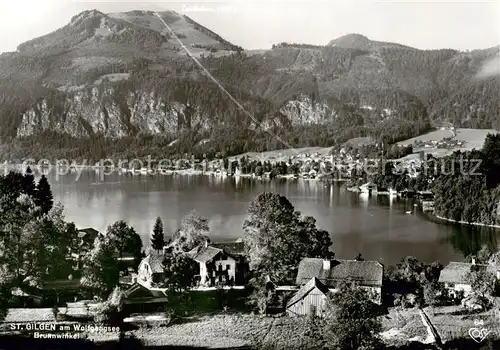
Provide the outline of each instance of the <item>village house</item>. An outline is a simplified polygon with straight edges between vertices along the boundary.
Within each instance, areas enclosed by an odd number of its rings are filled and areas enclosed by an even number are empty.
[[[243,242],[211,244],[207,241],[205,243],[191,250],[188,254],[192,259],[198,263],[197,280],[200,286],[208,287],[216,285],[240,285],[244,284],[244,277],[248,267],[243,252]]]
[[[373,301],[379,304],[381,303],[383,276],[384,266],[378,262],[374,261],[340,260],[342,259],[328,260],[316,258],[305,258],[300,262],[296,280],[296,285],[301,288],[287,304],[287,313],[291,314],[302,315],[308,314],[313,309],[320,315],[323,311],[328,293],[336,293],[341,283],[348,282],[356,282],[359,287],[369,291]]]
[[[138,267],[137,278],[137,282],[142,285],[148,288],[154,287],[158,283],[163,280],[163,275],[164,271],[163,266],[163,260],[164,256],[163,252],[152,252],[143,259],[140,263]]]
[[[465,297],[471,294],[472,290],[470,279],[468,275],[472,271],[483,269],[492,274],[498,279],[500,279],[500,267],[493,265],[476,264],[474,258],[472,262],[473,263],[451,262],[441,270],[440,276],[438,281],[443,284],[450,294],[455,296],[459,293],[463,292]]]
[[[248,263],[244,255],[244,245],[242,241],[226,243],[211,243],[207,241],[185,254],[197,263],[198,268],[195,276],[199,286],[209,287],[217,285],[244,285],[246,276],[249,270]],[[155,288],[164,278],[164,274],[163,261],[165,252],[157,252],[153,251],[144,258],[140,263],[138,267],[137,278],[130,281],[132,283],[136,281],[147,288]]]

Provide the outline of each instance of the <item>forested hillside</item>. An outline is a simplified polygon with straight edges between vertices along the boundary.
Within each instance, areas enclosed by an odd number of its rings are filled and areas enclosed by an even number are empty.
[[[479,223],[489,225],[500,225],[500,163],[499,159],[500,149],[500,135],[488,135],[483,148],[479,151],[466,152],[462,153],[458,152],[444,159],[445,163],[439,164],[436,179],[433,186],[433,190],[436,194],[435,203],[435,209],[437,214],[445,218],[468,223]]]
[[[398,44],[372,41],[364,36],[353,34],[336,39],[324,46],[284,43],[257,54],[245,54],[242,49],[185,16],[169,11],[159,13],[172,32],[152,12],[134,11],[107,15],[95,10],[75,15],[65,27],[20,45],[17,52],[0,54],[0,133],[3,156],[22,158],[35,147],[41,153],[52,149],[51,154],[72,154],[79,157],[96,157],[102,154],[123,154],[122,141],[129,146],[130,154],[156,152],[164,154],[217,153],[232,154],[285,147],[272,136],[277,134],[291,146],[335,146],[353,137],[370,136],[376,141],[390,144],[428,131],[434,123],[448,121],[459,127],[496,128],[500,127],[499,104],[500,80],[498,72],[499,47],[460,53],[451,49],[424,51]],[[244,111],[185,53],[186,48],[243,107]],[[58,135],[57,141],[48,140],[47,133]],[[179,45],[173,34],[184,43],[185,47]],[[90,144],[103,151],[94,151]]]

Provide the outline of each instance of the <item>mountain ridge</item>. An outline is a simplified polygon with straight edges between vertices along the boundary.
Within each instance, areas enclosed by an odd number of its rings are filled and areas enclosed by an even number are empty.
[[[336,46],[344,48],[369,50],[372,49],[379,49],[383,47],[392,47],[410,49],[416,49],[416,48],[408,46],[402,44],[385,42],[379,41],[375,41],[370,39],[366,36],[356,33],[350,33],[339,37],[328,42],[327,46]]]
[[[500,83],[495,63],[499,55],[500,47],[462,52],[455,50],[421,50],[399,44],[373,41],[360,34],[349,34],[332,40],[325,46],[303,44],[281,43],[270,49],[247,54],[242,49],[186,16],[170,11],[159,13],[182,43],[203,65],[263,126],[259,128],[199,68],[152,11],[134,11],[106,14],[95,10],[83,12],[73,17],[68,24],[53,32],[20,44],[19,51],[0,55],[0,138],[40,139],[45,132],[53,131],[83,140],[66,142],[82,145],[85,138],[106,137],[115,138],[160,136],[171,141],[180,138],[176,152],[192,151],[201,140],[212,140],[205,147],[217,151],[244,153],[254,147],[278,148],[267,131],[291,139],[294,146],[332,145],[350,138],[367,136],[390,143],[425,132],[433,124],[448,120],[458,126],[492,128],[500,127],[498,95]]]

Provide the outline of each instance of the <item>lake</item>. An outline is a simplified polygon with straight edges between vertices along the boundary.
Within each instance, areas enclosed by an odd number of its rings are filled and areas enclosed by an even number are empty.
[[[411,255],[428,262],[439,260],[443,263],[463,260],[464,255],[475,253],[483,243],[495,250],[497,246],[497,231],[485,228],[470,228],[465,226],[435,223],[413,206],[413,201],[383,196],[369,196],[348,192],[340,184],[326,185],[320,182],[307,180],[285,180],[259,181],[247,178],[226,178],[203,176],[172,175],[140,176],[113,174],[103,177],[93,171],[83,171],[77,182],[77,174],[58,175],[48,173],[55,200],[64,204],[66,217],[80,228],[93,227],[102,231],[112,222],[123,219],[133,226],[142,237],[145,244],[149,244],[150,233],[157,215],[163,219],[166,236],[170,235],[178,226],[182,217],[193,209],[200,215],[209,219],[212,241],[231,241],[243,236],[242,226],[250,202],[262,191],[272,191],[285,195],[302,214],[315,217],[319,227],[330,232],[333,242],[333,248],[338,258],[350,259],[361,253],[365,259],[376,260],[388,264],[395,263],[405,256]]]

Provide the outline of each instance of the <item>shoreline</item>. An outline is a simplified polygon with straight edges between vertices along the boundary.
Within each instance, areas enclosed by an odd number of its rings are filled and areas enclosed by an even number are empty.
[[[338,183],[343,183],[349,181],[349,179],[342,179],[330,178],[319,175],[313,178],[309,177],[304,177],[300,175],[296,176],[295,174],[277,175],[273,178],[266,176],[257,176],[254,174],[225,174],[219,171],[194,169],[190,168],[182,169],[147,169],[146,171],[138,169],[133,170],[114,167],[112,168],[103,166],[81,165],[70,166],[62,165],[55,165],[49,164],[48,166],[42,167],[35,165],[31,167],[42,174],[47,175],[55,169],[58,176],[67,175],[84,171],[93,171],[109,175],[116,173],[120,175],[145,176],[156,176],[160,175],[165,176],[175,175],[188,176],[210,176],[224,178],[234,177],[235,178],[252,178],[258,180],[272,180],[276,179],[318,181]],[[21,170],[28,165],[20,164],[0,164],[0,169],[9,170]],[[60,173],[58,170],[65,169]]]
[[[487,227],[491,228],[500,229],[500,225],[492,225],[481,223],[476,222],[470,223],[461,220],[459,221],[447,218],[437,215],[432,215],[433,217],[443,221],[459,224],[464,225],[469,225],[483,227]]]

